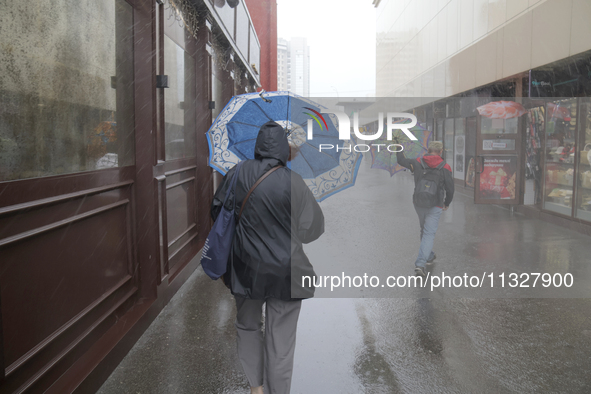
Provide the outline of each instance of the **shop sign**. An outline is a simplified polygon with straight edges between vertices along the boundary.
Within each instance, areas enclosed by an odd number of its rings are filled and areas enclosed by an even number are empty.
[[[550,82],[543,81],[539,81],[533,80],[532,82],[532,86],[535,87],[550,87],[552,86]]]
[[[483,168],[480,177],[479,194],[481,199],[515,199],[516,182],[517,156],[485,156],[483,159]]]
[[[515,141],[511,139],[497,139],[495,140],[483,140],[483,150],[514,150],[515,148]]]
[[[589,67],[591,56],[582,54],[565,59],[552,67],[544,66],[544,69],[535,69],[530,71],[530,97],[588,97],[591,91],[591,75]]]

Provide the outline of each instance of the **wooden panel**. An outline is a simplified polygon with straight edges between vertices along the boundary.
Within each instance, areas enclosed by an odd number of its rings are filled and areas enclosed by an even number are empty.
[[[158,283],[159,285],[169,272],[168,267],[168,248],[167,219],[165,207],[167,206],[166,201],[166,187],[165,183],[166,179],[166,175],[156,176],[157,201],[158,219],[159,249],[159,254],[158,252],[159,262]]]
[[[127,182],[135,177],[135,166],[129,167],[107,169],[67,175],[31,179],[8,182],[0,182],[0,207],[5,207],[47,198],[52,198],[93,188],[100,187],[104,185],[112,185],[121,182]]]
[[[190,245],[190,241],[197,236],[196,215],[195,170],[195,166],[190,167],[172,171],[166,173],[166,210],[167,224],[169,269],[173,267],[170,259],[178,253],[181,249]]]
[[[176,280],[177,276],[182,276],[181,274],[189,262],[198,254],[200,247],[198,243],[197,237],[198,233],[196,233],[182,244],[177,251],[170,258],[170,267],[171,267],[168,280],[169,284]]]
[[[81,352],[80,344],[89,342],[90,335],[100,335],[96,330],[114,310],[118,308],[136,292],[137,278],[133,277],[135,262],[135,254],[133,249],[132,180],[80,190],[84,182],[64,188],[62,184],[53,189],[54,195],[48,194],[42,198],[0,208],[0,292],[2,320],[3,371],[6,376],[0,392],[8,392],[38,384],[59,371],[75,360],[74,349]],[[36,181],[21,182],[20,189],[35,189]],[[70,192],[55,196],[55,189]],[[41,194],[32,192],[33,197]]]
[[[83,195],[78,198],[64,201],[48,206],[35,206],[30,209],[14,211],[14,206],[4,208],[9,213],[4,213],[0,212],[0,245],[3,239],[25,232],[30,231],[54,224],[97,209],[125,200],[129,200],[131,197],[129,189],[114,189],[95,195]],[[54,200],[59,200],[61,196],[57,196]]]
[[[10,369],[11,374],[5,379],[0,389],[0,393],[42,392],[78,360],[105,332],[109,327],[115,324],[119,316],[128,310],[135,299],[134,295],[138,289],[130,286],[130,280],[123,280],[102,299],[86,308],[83,312],[76,316],[77,320],[70,322],[61,330],[46,341],[22,364],[15,371]]]
[[[128,181],[94,188],[56,196],[19,204],[8,206],[9,207],[0,208],[0,215],[11,213],[20,212],[29,210],[62,202],[80,197],[101,193],[111,190],[120,188],[132,184],[134,181]]]
[[[0,282],[2,305],[5,365],[10,366],[55,332],[124,279],[128,277],[131,254],[128,226],[127,202],[62,226],[9,243],[2,248],[3,259],[1,263]]]

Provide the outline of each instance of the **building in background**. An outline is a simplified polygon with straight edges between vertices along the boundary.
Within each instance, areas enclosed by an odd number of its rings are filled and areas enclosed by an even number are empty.
[[[476,202],[518,205],[523,211],[590,232],[591,214],[591,149],[591,4],[588,0],[510,0],[488,1],[459,0],[443,1],[415,0],[373,0],[376,9],[376,96],[381,97],[422,97],[422,106],[407,109],[414,110],[423,126],[434,132],[433,137],[444,141],[446,161],[451,165],[457,184],[473,189]],[[504,98],[523,104],[527,111],[524,115],[510,119],[491,119],[479,114],[475,107]],[[501,159],[508,163],[502,172],[495,171],[494,179],[485,178],[491,162]],[[504,196],[496,191],[501,185],[511,192]]]
[[[288,76],[288,60],[289,56],[288,49],[288,41],[279,37],[277,48],[277,91],[289,91],[290,87]]]
[[[199,264],[199,253],[211,226],[209,208],[213,194],[211,169],[207,165],[209,152],[205,134],[213,119],[233,95],[259,89],[260,45],[249,12],[243,1],[177,0],[96,0],[85,2],[32,0],[27,2],[0,2],[0,167],[0,322],[0,393],[94,392]]]
[[[309,49],[306,38],[295,37],[288,41],[280,38],[278,41],[277,53],[278,59],[277,63],[278,69],[277,73],[278,77],[278,90],[285,90],[305,97],[309,97],[310,87],[310,60]]]

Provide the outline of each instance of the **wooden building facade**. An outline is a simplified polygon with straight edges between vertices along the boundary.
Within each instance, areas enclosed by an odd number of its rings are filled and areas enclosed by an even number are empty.
[[[80,2],[35,0],[27,2],[3,2],[0,6],[0,253],[0,393],[45,392],[56,393],[91,392],[98,388],[168,301],[200,263],[198,257],[210,227],[209,208],[213,191],[213,174],[207,163],[209,155],[205,133],[217,114],[232,95],[254,91],[259,85],[260,46],[248,10],[242,1],[186,0],[101,0]]]

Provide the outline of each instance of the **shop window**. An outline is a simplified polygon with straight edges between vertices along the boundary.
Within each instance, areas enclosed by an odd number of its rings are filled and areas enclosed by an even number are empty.
[[[443,137],[443,128],[444,120],[442,119],[437,119],[436,121],[436,125],[435,140],[438,141],[442,141]]]
[[[230,7],[225,1],[214,1],[214,8],[216,13],[217,13],[226,29],[232,37],[234,34],[235,12],[235,8]]]
[[[502,150],[513,151],[516,149],[516,142],[514,137],[512,138],[502,139],[500,135],[514,135],[518,133],[519,118],[517,117],[506,119],[489,118],[484,116],[480,116],[481,128],[481,134],[483,135],[482,144],[482,150],[487,151],[504,151]],[[492,134],[496,134],[496,136],[489,136]]]
[[[545,113],[545,107],[539,106],[529,110],[526,119],[525,133],[526,135],[525,141],[526,147],[525,180],[524,205],[540,204],[542,195],[541,189],[542,185],[542,177],[540,165],[541,141],[542,135],[544,131]]]
[[[570,216],[572,215],[573,187],[575,164],[576,141],[575,137],[577,117],[577,99],[565,99],[552,101],[546,104],[545,146],[545,176],[544,209]]]
[[[457,179],[464,180],[465,168],[465,149],[466,143],[464,118],[456,118],[455,121],[454,151],[454,177]]]
[[[57,7],[53,2],[32,0],[27,2],[7,1],[0,2],[0,15],[9,15],[0,25],[3,46],[0,52],[0,131],[0,181],[14,180],[125,166],[134,165],[133,42],[133,9],[125,0],[99,0],[88,2],[68,2],[67,6]]]
[[[211,61],[212,61],[211,84],[211,96],[213,101],[215,102],[215,106],[212,110],[212,121],[214,121],[222,110],[226,103],[224,100],[222,79],[223,75],[222,68],[223,60],[219,56],[218,52],[214,52]],[[234,89],[234,95],[239,94],[239,85],[241,70],[237,70],[238,76],[236,79]]]
[[[518,126],[518,117],[507,119],[498,119],[488,118],[483,116],[481,119],[481,134],[517,134]],[[515,149],[514,146],[511,150]]]
[[[168,88],[164,89],[165,117],[165,144],[166,160],[172,160],[196,156],[195,125],[196,106],[195,99],[195,60],[179,45],[165,34],[164,39],[164,70],[168,78]]]
[[[452,169],[452,172],[454,172],[454,118],[449,118],[445,119],[444,126],[444,149],[445,153],[444,154],[444,158],[449,165]]]
[[[591,221],[591,100],[588,98],[582,99],[580,109],[581,113],[579,118],[581,123],[580,127],[579,136],[580,145],[578,164],[578,181],[577,202],[575,216],[586,221]]]
[[[249,48],[249,28],[250,24],[249,17],[243,2],[236,8],[236,33],[235,42],[237,47],[239,51],[244,57],[244,58],[248,58]]]
[[[212,109],[212,119],[216,119],[220,112],[224,104],[223,96],[223,92],[222,88],[223,88],[221,80],[216,75],[212,75],[212,96],[214,100],[215,104],[215,108]]]
[[[250,34],[249,63],[255,67],[257,73],[261,73],[260,62],[260,45],[257,39],[256,32],[252,26],[250,30]]]
[[[466,119],[465,158],[465,185],[469,187],[474,187],[475,182],[476,156],[477,125],[477,117],[470,117]]]

